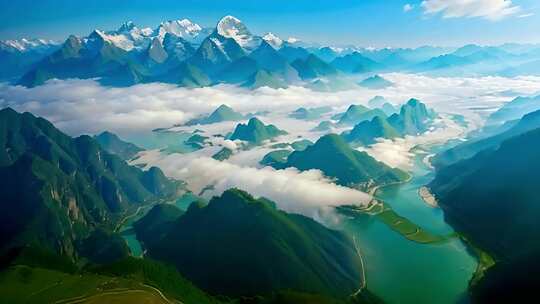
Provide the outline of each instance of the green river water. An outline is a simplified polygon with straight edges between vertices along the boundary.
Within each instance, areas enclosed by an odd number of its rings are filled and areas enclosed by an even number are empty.
[[[478,263],[460,239],[454,238],[444,243],[430,244],[421,244],[409,240],[393,230],[373,216],[362,216],[343,220],[341,228],[352,235],[357,240],[366,268],[367,287],[390,304],[404,303],[421,304],[425,303],[447,304],[467,301],[466,293],[469,281]],[[403,184],[388,186],[377,190],[376,197],[389,205],[400,215],[407,218],[429,232],[440,235],[452,234],[453,230],[445,221],[442,210],[428,206],[418,194],[418,189],[428,183],[433,177],[433,171],[422,161],[425,155],[419,155],[414,159],[413,180]],[[143,252],[132,228],[132,224],[148,212],[147,208],[127,221],[122,228],[121,232],[134,256],[142,256]],[[178,207],[184,210],[197,198],[190,193],[175,201]]]
[[[343,223],[343,229],[353,235],[357,241],[366,266],[367,287],[390,304],[399,303],[428,304],[467,303],[467,293],[468,283],[477,266],[477,260],[467,249],[465,244],[457,237],[445,242],[434,244],[421,244],[408,240],[374,217],[362,216],[355,218],[350,218]],[[433,171],[421,161],[426,155],[418,155],[415,160],[412,181],[403,184],[387,186],[377,191],[376,197],[389,205],[400,215],[407,218],[429,232],[440,235],[450,235],[454,230],[444,220],[442,209],[433,208],[426,204],[418,194],[418,189],[428,183],[433,177]]]

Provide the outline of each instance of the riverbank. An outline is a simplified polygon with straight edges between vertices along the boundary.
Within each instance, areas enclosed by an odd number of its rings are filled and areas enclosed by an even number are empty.
[[[439,207],[438,202],[436,198],[431,192],[429,188],[425,186],[423,186],[419,188],[418,193],[419,195],[425,203],[431,207],[436,208],[438,208]]]

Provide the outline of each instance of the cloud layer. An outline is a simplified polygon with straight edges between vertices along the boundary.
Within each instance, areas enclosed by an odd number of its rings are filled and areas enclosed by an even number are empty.
[[[474,17],[479,17],[491,20],[499,20],[509,16],[518,14],[521,10],[520,6],[513,4],[512,0],[424,0],[421,4],[426,14],[436,14],[440,13],[445,18]]]
[[[168,176],[186,181],[190,190],[197,194],[208,185],[215,186],[212,190],[203,192],[205,197],[209,197],[220,194],[227,189],[234,187],[247,191],[254,195],[268,198],[276,202],[279,208],[289,212],[298,213],[305,215],[326,223],[330,220],[334,220],[332,207],[344,204],[364,204],[370,201],[371,197],[366,193],[337,185],[327,179],[317,170],[312,170],[300,172],[295,169],[277,170],[269,167],[259,168],[242,166],[225,161],[221,162],[208,157],[178,154],[165,155],[155,151],[146,151],[133,163],[160,166]]]
[[[65,132],[71,135],[90,134],[110,130],[121,135],[137,133],[184,122],[198,115],[210,112],[221,104],[226,104],[244,113],[268,110],[279,119],[275,124],[289,131],[305,128],[305,126],[296,126],[294,120],[284,119],[285,114],[299,107],[333,106],[336,111],[343,111],[351,104],[364,104],[375,95],[382,95],[395,104],[400,104],[412,97],[416,97],[439,111],[457,112],[469,116],[476,116],[478,111],[470,111],[474,107],[496,108],[513,97],[497,93],[511,91],[523,94],[532,94],[540,90],[540,77],[520,77],[516,78],[488,77],[475,78],[441,77],[436,78],[419,75],[392,73],[383,76],[397,84],[389,89],[375,91],[364,89],[336,92],[318,92],[299,87],[293,87],[286,89],[275,89],[263,88],[253,91],[227,86],[219,86],[196,89],[188,89],[166,84],[143,84],[125,88],[115,88],[105,87],[92,80],[58,80],[33,88],[0,84],[0,107],[10,106],[19,111],[28,111],[48,119]],[[216,126],[216,131],[231,130],[234,125],[225,123],[221,126]]]

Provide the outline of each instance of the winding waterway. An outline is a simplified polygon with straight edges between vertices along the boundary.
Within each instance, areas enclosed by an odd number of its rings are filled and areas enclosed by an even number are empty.
[[[364,215],[344,220],[341,227],[352,235],[357,242],[365,263],[367,287],[390,304],[405,303],[424,304],[422,303],[452,304],[466,299],[468,283],[474,272],[478,262],[467,249],[465,244],[458,238],[453,238],[442,243],[422,244],[407,239],[374,216]],[[419,188],[427,184],[433,178],[434,172],[424,161],[426,154],[418,154],[414,160],[413,177],[409,182],[380,188],[375,195],[377,199],[383,201],[399,214],[431,233],[443,236],[452,234],[454,230],[444,220],[444,215],[441,209],[431,207],[423,201],[418,192]],[[134,256],[142,256],[143,252],[131,225],[150,210],[142,210],[123,224],[120,231],[131,250]],[[198,198],[189,193],[176,201],[176,206],[185,211],[190,203]],[[436,152],[431,148],[430,153]]]
[[[427,303],[450,304],[466,299],[468,283],[476,268],[477,262],[460,239],[454,238],[442,243],[430,244],[421,244],[407,239],[373,216],[366,215],[345,220],[342,227],[354,236],[357,241],[366,264],[367,287],[390,304],[399,303],[411,303],[418,304]],[[418,154],[414,161],[413,177],[411,181],[404,184],[392,185],[379,189],[376,193],[376,197],[389,205],[400,215],[407,218],[429,232],[440,235],[449,235],[455,231],[444,220],[443,210],[427,205],[418,194],[418,190],[433,178],[433,172],[423,161],[425,154]]]

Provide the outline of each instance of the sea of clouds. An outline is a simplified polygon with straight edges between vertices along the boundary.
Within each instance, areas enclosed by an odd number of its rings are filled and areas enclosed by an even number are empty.
[[[258,116],[263,122],[274,124],[290,134],[277,138],[277,142],[291,142],[300,138],[316,141],[322,134],[310,130],[331,115],[345,110],[350,104],[365,104],[376,95],[382,95],[397,107],[414,96],[441,114],[433,129],[420,136],[408,136],[402,139],[382,140],[364,150],[375,158],[393,167],[410,170],[415,155],[412,149],[419,145],[442,143],[449,139],[463,137],[468,130],[452,121],[447,113],[464,114],[471,128],[479,127],[488,114],[518,95],[529,96],[540,92],[540,77],[524,77],[438,78],[416,75],[392,73],[382,76],[396,84],[392,87],[382,90],[359,89],[335,92],[321,92],[299,87],[280,89],[261,88],[253,91],[231,86],[218,86],[190,89],[159,83],[137,85],[123,88],[104,87],[94,80],[53,80],[34,88],[0,84],[0,107],[11,107],[20,112],[27,111],[46,118],[69,135],[95,134],[108,129],[128,139],[157,128],[170,127],[210,112],[223,103],[244,114],[265,111],[269,113]],[[330,207],[343,204],[365,204],[371,200],[370,196],[358,190],[339,186],[316,170],[301,172],[294,169],[280,170],[262,166],[258,163],[266,153],[273,150],[271,142],[245,152],[238,149],[242,142],[226,140],[221,137],[211,137],[212,146],[190,153],[166,153],[155,150],[142,152],[135,164],[160,167],[168,176],[186,181],[190,190],[197,193],[210,184],[214,186],[205,196],[218,195],[228,188],[235,187],[245,190],[256,196],[263,196],[275,201],[281,209],[306,215],[328,223]],[[331,106],[335,110],[318,120],[307,121],[290,118],[287,114],[301,106],[306,107]],[[172,130],[190,132],[198,128],[205,131],[204,135],[226,134],[233,131],[236,122],[226,122],[204,126],[177,127]],[[226,161],[221,162],[210,158],[223,146],[239,152]]]
[[[397,85],[384,90],[359,89],[336,92],[319,92],[301,87],[292,87],[285,89],[262,88],[252,91],[232,86],[216,86],[203,88],[187,89],[168,84],[155,83],[135,85],[130,87],[116,88],[102,86],[94,80],[52,80],[41,86],[30,88],[0,84],[0,106],[5,107],[9,106],[19,111],[28,111],[48,119],[61,129],[70,135],[93,134],[106,129],[122,135],[164,127],[184,122],[200,114],[209,112],[222,104],[226,104],[244,113],[266,110],[274,112],[294,110],[298,107],[332,106],[339,110],[343,110],[351,104],[366,104],[369,99],[376,95],[382,95],[395,104],[400,104],[412,97],[419,99],[441,112],[462,113],[474,118],[476,112],[467,110],[473,107],[488,110],[495,108],[517,95],[530,95],[540,91],[540,77],[522,77],[514,78],[492,77],[470,78],[434,78],[425,76],[408,74],[387,74],[382,75]]]

